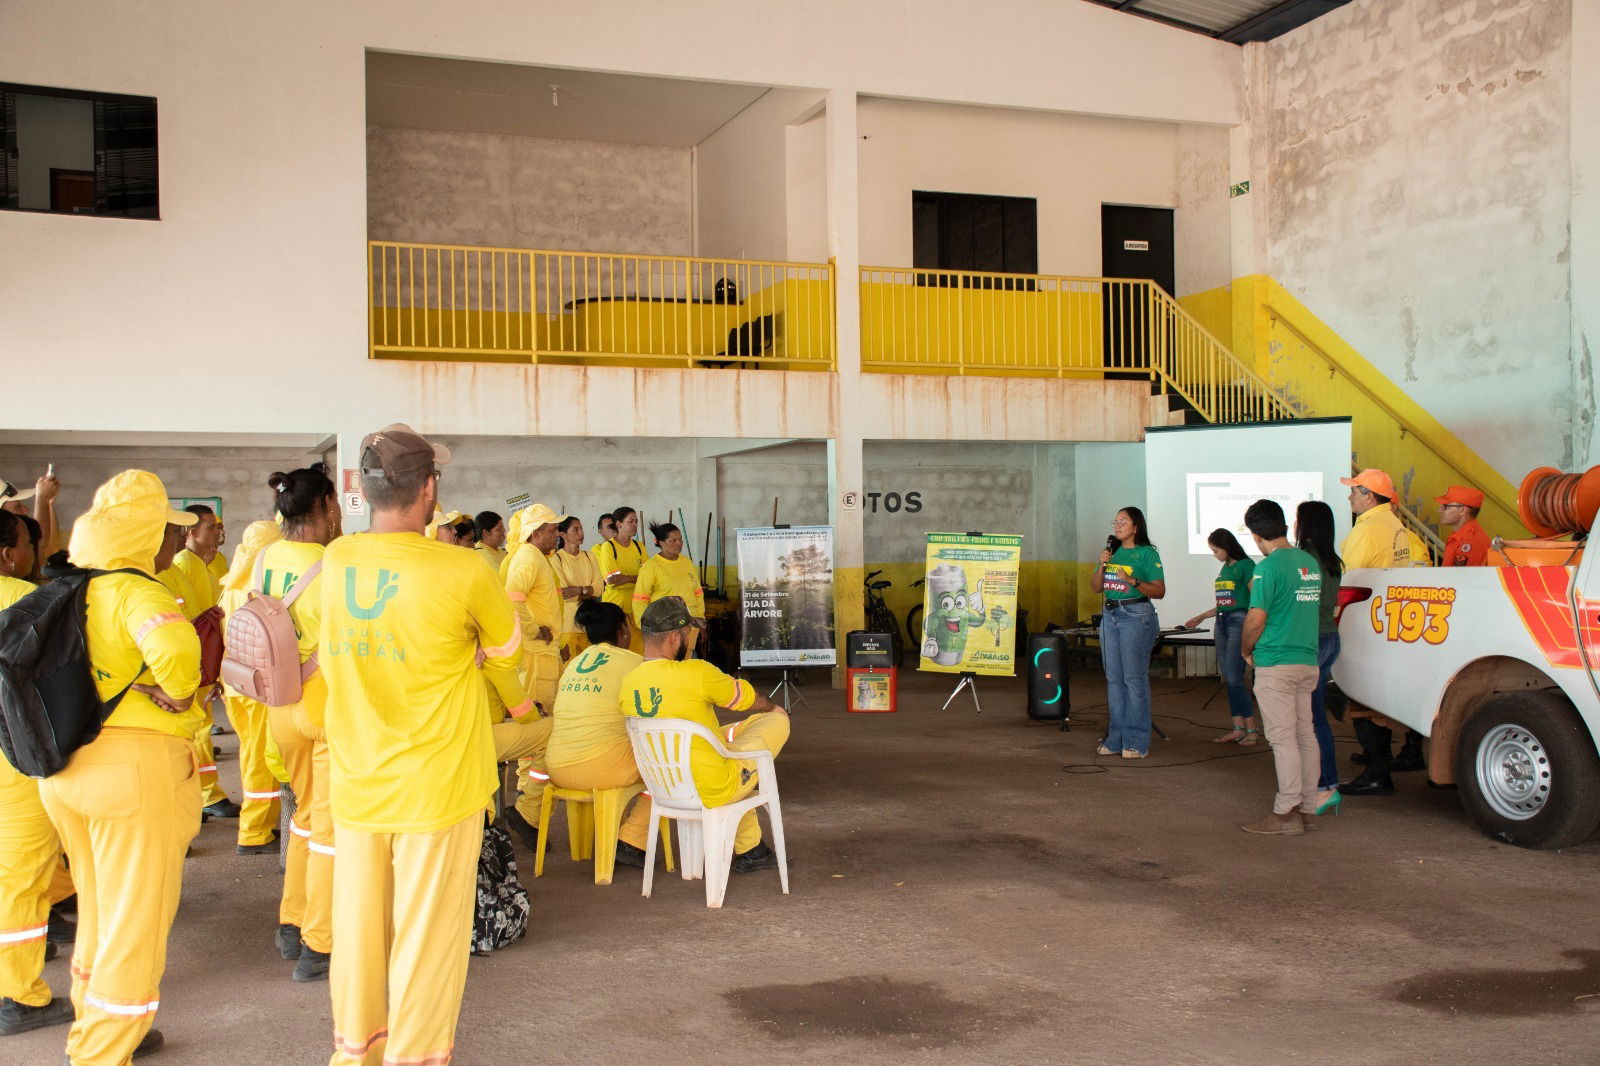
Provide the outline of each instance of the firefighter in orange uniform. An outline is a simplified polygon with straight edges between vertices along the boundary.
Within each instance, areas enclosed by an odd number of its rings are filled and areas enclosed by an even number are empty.
[[[1434,499],[1440,509],[1440,520],[1442,525],[1453,530],[1446,543],[1443,561],[1444,566],[1480,566],[1486,564],[1490,538],[1476,521],[1485,496],[1481,491],[1465,486],[1450,486],[1444,495]]]

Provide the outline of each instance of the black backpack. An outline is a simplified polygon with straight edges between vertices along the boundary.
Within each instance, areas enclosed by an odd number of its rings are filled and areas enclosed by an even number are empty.
[[[115,572],[150,576],[136,569],[100,570],[69,567],[45,570],[53,580],[0,612],[0,751],[21,774],[36,778],[49,777],[64,768],[73,752],[94,739],[132,684],[108,701],[102,701],[95,685],[85,636],[87,587],[91,578]]]
[[[481,956],[510,945],[525,936],[530,912],[529,895],[518,879],[516,862],[510,836],[499,824],[486,824],[478,866],[476,903],[472,934],[472,954]]]

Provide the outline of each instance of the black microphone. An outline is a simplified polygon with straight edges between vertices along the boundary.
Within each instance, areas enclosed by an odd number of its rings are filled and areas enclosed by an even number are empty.
[[[1109,535],[1107,539],[1106,550],[1114,554],[1121,546],[1121,542],[1119,538],[1114,535]]]

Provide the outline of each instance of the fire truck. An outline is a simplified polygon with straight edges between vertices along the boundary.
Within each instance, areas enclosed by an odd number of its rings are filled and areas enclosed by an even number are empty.
[[[1584,553],[1584,543],[1600,504],[1599,465],[1580,475],[1542,467],[1525,477],[1518,494],[1518,512],[1536,540],[1495,542],[1488,566],[1353,570],[1341,578],[1339,629],[1342,649],[1333,671],[1334,682],[1350,701],[1349,713],[1371,713],[1428,737],[1428,777],[1438,785],[1456,785],[1467,813],[1489,836],[1527,848],[1558,848],[1582,842],[1600,828],[1600,680],[1600,553]]]

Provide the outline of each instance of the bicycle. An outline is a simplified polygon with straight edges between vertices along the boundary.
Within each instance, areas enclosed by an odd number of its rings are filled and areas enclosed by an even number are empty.
[[[909,641],[908,647],[913,653],[915,666],[915,660],[920,658],[922,644],[924,637],[921,624],[925,605],[920,601],[909,610],[906,622],[906,631]],[[912,583],[911,588],[920,589],[925,585],[926,578],[922,578]]]
[[[887,634],[891,642],[892,661],[899,662],[899,623],[882,595],[882,590],[892,586],[892,582],[886,579],[874,581],[883,571],[878,570],[867,574],[864,580],[864,612],[867,631]]]

